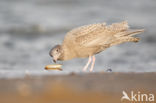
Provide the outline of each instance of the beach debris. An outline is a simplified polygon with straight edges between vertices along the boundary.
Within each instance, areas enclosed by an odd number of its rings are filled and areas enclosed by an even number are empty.
[[[61,69],[62,65],[60,64],[49,64],[51,65],[46,65],[45,68],[47,70],[57,70],[62,71],[62,67]]]
[[[76,73],[75,72],[72,72],[68,75],[74,76],[72,75],[76,75]]]
[[[106,72],[112,72],[112,69],[107,69]]]

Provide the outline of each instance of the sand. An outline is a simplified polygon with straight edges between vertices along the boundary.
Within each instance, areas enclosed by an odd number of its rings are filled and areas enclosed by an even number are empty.
[[[138,92],[143,93],[147,93],[147,94],[151,93],[155,95],[156,95],[156,73],[116,73],[110,72],[112,73],[106,73],[102,72],[100,73],[86,73],[78,74],[72,73],[68,75],[62,75],[40,76],[35,76],[27,75],[26,77],[19,79],[0,79],[1,84],[0,87],[0,103],[54,103],[121,103],[122,92],[125,91],[129,96],[132,90],[133,92],[137,94]],[[122,101],[128,103],[129,101],[127,100]]]

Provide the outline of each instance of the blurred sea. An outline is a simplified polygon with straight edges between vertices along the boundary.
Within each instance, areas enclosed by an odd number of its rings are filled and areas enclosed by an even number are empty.
[[[120,22],[126,20],[128,21],[131,28],[144,28],[145,32],[137,36],[141,38],[141,41],[138,43],[127,43],[120,45],[112,47],[97,55],[96,56],[96,62],[94,70],[95,72],[104,71],[111,68],[113,72],[156,72],[156,7],[156,0],[0,0],[0,78],[23,77],[28,74],[33,75],[37,75],[66,74],[72,72],[81,72],[83,67],[87,61],[87,59],[74,59],[70,61],[59,62],[63,64],[63,71],[48,71],[44,70],[45,65],[49,64],[53,64],[52,59],[49,55],[49,50],[56,44],[61,43],[66,33],[73,28],[84,25],[102,22],[109,24],[116,22]]]

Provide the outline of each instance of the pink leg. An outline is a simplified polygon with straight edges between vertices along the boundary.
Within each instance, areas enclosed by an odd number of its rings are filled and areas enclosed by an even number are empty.
[[[92,56],[92,64],[91,65],[90,72],[92,72],[94,67],[95,61],[95,56]]]
[[[84,67],[83,70],[84,71],[86,71],[88,67],[91,62],[92,59],[90,55],[87,63]]]

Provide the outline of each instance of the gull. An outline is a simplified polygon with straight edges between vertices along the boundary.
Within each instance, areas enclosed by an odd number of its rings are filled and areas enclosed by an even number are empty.
[[[83,69],[84,72],[85,71],[86,71],[91,62],[91,66],[89,70],[91,72],[92,72],[94,67],[95,61],[95,55],[99,53],[112,46],[127,42],[138,42],[139,40],[139,38],[133,37],[135,35],[140,33],[144,31],[143,29],[129,29],[129,27],[127,21],[124,21],[119,23],[114,23],[110,25],[106,25],[106,23],[99,23],[82,26],[74,29],[68,32],[64,38],[64,39],[61,45],[57,45],[52,48],[49,53],[52,58],[53,56],[53,61],[56,63],[57,60],[63,61],[70,60],[74,58],[89,58],[87,63],[86,64]]]

